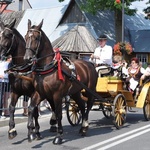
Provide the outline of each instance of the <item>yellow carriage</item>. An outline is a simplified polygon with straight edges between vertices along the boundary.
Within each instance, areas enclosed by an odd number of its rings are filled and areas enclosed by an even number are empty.
[[[105,102],[101,101],[102,100],[95,99],[94,105],[96,105],[100,106],[99,108],[101,109],[105,117],[108,118],[113,117],[113,120],[114,124],[118,130],[125,122],[126,120],[127,109],[129,112],[132,107],[141,108],[143,109],[144,116],[146,120],[150,120],[150,82],[145,83],[142,87],[138,97],[135,99],[132,93],[124,88],[124,83],[122,80],[118,79],[115,77],[99,77],[97,83],[96,90],[96,94],[100,95],[103,98],[101,99],[105,99]],[[72,100],[71,99],[67,108],[67,116],[68,120],[71,125],[76,125],[80,122],[81,116],[80,111],[76,103]],[[86,100],[86,97],[83,97],[84,100]],[[85,90],[81,91],[84,92],[84,91]]]

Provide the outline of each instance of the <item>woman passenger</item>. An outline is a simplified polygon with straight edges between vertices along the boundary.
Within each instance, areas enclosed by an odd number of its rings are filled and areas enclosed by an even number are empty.
[[[139,84],[142,77],[145,72],[145,70],[140,64],[138,58],[135,57],[131,59],[131,64],[129,68],[127,68],[127,74],[128,78],[127,76],[126,82],[128,86],[127,88],[129,88],[127,89],[134,93],[135,91],[135,90]]]

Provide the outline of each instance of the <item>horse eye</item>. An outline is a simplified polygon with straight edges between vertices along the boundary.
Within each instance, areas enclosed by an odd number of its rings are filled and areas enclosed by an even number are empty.
[[[36,37],[35,40],[38,41],[40,40],[40,37]]]
[[[3,35],[7,38],[10,38],[14,35],[11,33],[7,33]]]

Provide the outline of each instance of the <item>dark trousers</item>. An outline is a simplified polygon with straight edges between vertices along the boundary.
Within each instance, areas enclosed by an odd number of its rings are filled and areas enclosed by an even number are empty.
[[[4,92],[9,92],[10,90],[10,86],[8,82],[0,82],[0,116],[2,116],[3,109],[2,111],[3,107],[3,100]]]

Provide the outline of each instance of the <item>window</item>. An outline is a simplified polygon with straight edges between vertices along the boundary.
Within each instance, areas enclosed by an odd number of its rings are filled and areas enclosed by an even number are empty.
[[[146,54],[136,54],[136,56],[142,64],[143,68],[144,67],[147,65],[148,61],[148,55]]]
[[[23,10],[23,0],[19,0],[19,11]]]

